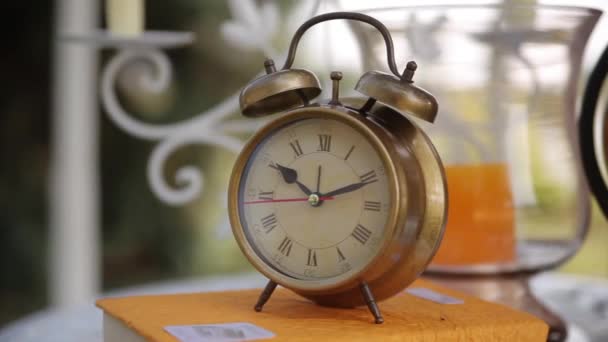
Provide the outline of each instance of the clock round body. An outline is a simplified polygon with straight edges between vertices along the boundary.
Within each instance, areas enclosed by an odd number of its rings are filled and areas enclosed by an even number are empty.
[[[378,301],[398,293],[416,279],[431,260],[441,241],[445,224],[447,204],[445,178],[439,157],[427,136],[412,122],[397,112],[380,105],[371,113],[361,113],[342,105],[318,104],[291,110],[258,131],[245,146],[234,167],[229,187],[229,211],[232,228],[240,248],[252,264],[271,280],[322,305],[349,307],[366,304],[358,286],[365,281]]]

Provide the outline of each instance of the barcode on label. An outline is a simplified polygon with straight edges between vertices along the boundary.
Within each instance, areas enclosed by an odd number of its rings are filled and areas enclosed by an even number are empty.
[[[182,342],[236,341],[242,341],[271,338],[275,336],[272,332],[252,324],[241,322],[236,323],[213,324],[201,325],[165,326],[166,331],[177,338]]]
[[[198,326],[191,327],[195,330],[200,337],[209,338],[213,337],[214,338],[242,339],[246,337],[242,330],[230,328],[213,326],[212,327]]]

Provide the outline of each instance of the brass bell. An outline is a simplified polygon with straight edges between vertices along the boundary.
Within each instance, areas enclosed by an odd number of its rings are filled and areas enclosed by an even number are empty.
[[[274,63],[271,59],[267,59],[264,64],[267,74],[260,77],[249,83],[242,91],[239,98],[241,110],[244,116],[253,117],[258,117],[271,114],[300,106],[306,105],[321,93],[321,87],[318,79],[312,72],[302,69],[287,69],[276,71]]]
[[[432,123],[436,117],[438,109],[438,105],[435,97],[425,90],[413,84],[412,78],[417,66],[415,62],[409,61],[400,79],[396,76],[376,71],[367,72],[363,75],[355,86],[355,90],[383,104],[396,110],[402,114],[413,116]]]

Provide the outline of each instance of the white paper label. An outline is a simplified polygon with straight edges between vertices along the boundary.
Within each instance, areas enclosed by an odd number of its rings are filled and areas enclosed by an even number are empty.
[[[463,304],[464,300],[448,296],[431,290],[426,288],[410,288],[405,291],[412,295],[428,300],[441,304]]]
[[[212,341],[216,342],[233,341],[242,341],[272,338],[275,334],[258,326],[249,323],[239,322],[237,323],[209,324],[203,325],[194,325],[166,326],[164,329],[182,342],[207,342]]]

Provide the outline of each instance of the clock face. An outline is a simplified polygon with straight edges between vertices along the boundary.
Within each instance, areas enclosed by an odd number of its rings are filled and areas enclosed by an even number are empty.
[[[374,144],[358,130],[346,123],[333,119],[312,118],[293,121],[269,134],[261,141],[250,156],[241,177],[238,201],[241,224],[249,243],[260,258],[269,266],[290,277],[302,280],[337,280],[347,278],[360,271],[372,261],[382,248],[391,208],[391,197],[383,160]]]

